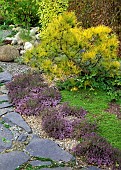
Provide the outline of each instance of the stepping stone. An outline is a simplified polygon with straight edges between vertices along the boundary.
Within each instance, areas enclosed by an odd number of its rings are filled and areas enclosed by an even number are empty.
[[[3,120],[9,124],[11,122],[16,125],[24,129],[26,132],[31,133],[32,133],[32,131],[28,124],[27,124],[21,116],[21,115],[15,112],[11,112],[6,114],[2,117],[3,119]]]
[[[30,161],[29,164],[31,164],[33,166],[40,166],[47,165],[51,165],[51,162],[49,161],[44,161],[36,160],[34,161]]]
[[[42,168],[39,170],[72,170],[72,168],[70,167],[58,167],[54,168]]]
[[[0,109],[0,116],[1,116],[9,112],[12,112],[13,110],[13,108],[2,108],[4,109]]]
[[[0,123],[0,152],[1,152],[12,147],[12,143],[13,135],[11,131],[7,128],[6,128],[3,126],[5,125]]]
[[[35,135],[27,146],[25,150],[31,154],[29,155],[45,158],[50,158],[52,160],[57,161],[61,161],[68,162],[73,160],[74,162],[75,158],[75,157],[71,155],[71,154],[64,150],[60,147],[53,141],[48,139],[40,139],[40,138],[36,136]]]
[[[3,154],[0,154],[0,170],[14,170],[19,166],[26,162],[30,159],[30,156],[29,156],[23,152],[19,151],[14,151],[12,152],[7,153]]]
[[[0,87],[0,92],[4,94],[8,94],[8,91],[5,85],[4,85]]]
[[[8,95],[0,95],[0,102],[5,101],[9,101]]]
[[[5,102],[0,104],[0,109],[7,108],[12,106],[13,105],[7,102]]]
[[[12,75],[6,71],[5,72],[1,72],[0,75],[0,83],[4,83],[9,82],[12,80]]]

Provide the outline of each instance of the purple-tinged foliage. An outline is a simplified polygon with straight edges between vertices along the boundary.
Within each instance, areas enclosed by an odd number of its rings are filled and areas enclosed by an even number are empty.
[[[50,137],[53,137],[57,139],[62,139],[72,137],[72,134],[74,130],[74,126],[76,122],[77,125],[77,121],[76,120],[72,121],[71,119],[71,121],[64,118],[60,110],[55,108],[47,110],[46,110],[43,115],[42,120],[42,126],[43,128]],[[79,124],[79,121],[78,122]]]
[[[121,167],[121,151],[112,147],[106,140],[106,139],[100,136],[95,133],[89,133],[91,134],[86,134],[80,139],[82,139],[81,143],[76,146],[77,147],[73,148],[73,152],[78,156],[84,156],[87,162],[87,163],[96,165],[100,166],[103,165],[110,166],[114,169],[117,169],[116,165],[120,166],[117,168]]]
[[[60,110],[64,117],[65,116],[75,116],[75,117],[80,119],[85,117],[85,116],[87,113],[87,111],[82,108],[79,109],[75,107],[71,107],[67,104],[69,103],[64,103],[60,106]]]
[[[57,108],[49,109],[44,112],[42,118],[42,124],[43,130],[45,130],[48,135],[57,139],[71,138],[75,138],[79,139],[80,137],[86,133],[93,132],[96,128],[97,127],[90,124],[92,123],[88,123],[88,122],[85,117],[85,111],[80,112],[80,110],[76,109],[74,111],[74,108],[67,105],[67,103],[64,103]],[[76,113],[77,116],[78,114],[80,118],[79,118],[73,114]]]
[[[14,104],[17,112],[27,115],[39,115],[39,113],[43,110],[48,107],[53,107],[57,105],[60,101],[61,100],[61,96],[59,92],[56,88],[52,87],[48,87],[48,86],[42,79],[40,75],[40,73],[25,73],[27,74],[18,75],[13,78],[12,83],[11,81],[8,85],[7,83],[7,87],[9,91],[9,96],[11,100],[12,104]]]

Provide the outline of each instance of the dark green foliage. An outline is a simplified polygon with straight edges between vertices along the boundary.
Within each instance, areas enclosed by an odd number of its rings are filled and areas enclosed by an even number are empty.
[[[38,10],[38,6],[39,7],[36,2],[36,0],[7,0],[8,1],[4,0],[1,0],[0,5],[1,12],[5,19],[6,17],[7,21],[10,20],[15,24],[16,24],[26,27],[28,30],[30,27],[31,26],[36,26],[39,20],[39,18],[37,14]]]

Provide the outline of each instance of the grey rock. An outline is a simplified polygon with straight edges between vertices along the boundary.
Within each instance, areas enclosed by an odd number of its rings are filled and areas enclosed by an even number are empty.
[[[3,118],[4,121],[8,123],[11,122],[20,127],[24,129],[26,132],[31,133],[32,131],[28,124],[27,124],[21,116],[21,115],[15,112],[12,112],[5,114]]]
[[[100,168],[93,166],[89,166],[91,167],[87,167],[80,169],[83,170],[102,170]]]
[[[11,30],[0,30],[0,39],[4,39],[9,35],[11,34]]]
[[[17,140],[20,142],[22,142],[26,141],[26,140],[28,136],[28,134],[21,134],[18,138]]]
[[[30,154],[30,155],[35,156],[46,158],[49,158],[56,161],[61,161],[68,162],[72,160],[75,160],[75,158],[69,153],[64,150],[58,146],[55,142],[48,139],[41,139],[38,137],[34,136],[30,142],[27,146],[26,149]]]
[[[47,161],[33,160],[35,161],[30,161],[29,163],[33,166],[40,166],[47,165],[51,165],[51,162]]]
[[[1,72],[0,75],[0,83],[4,83],[8,82],[12,80],[12,75],[6,71],[5,72]]]
[[[14,170],[19,166],[28,161],[30,158],[28,155],[23,152],[19,151],[15,151],[7,153],[3,154],[0,154],[0,170]]]
[[[54,168],[42,168],[39,170],[72,170],[72,168],[70,167],[58,167]]]
[[[4,102],[0,104],[0,109],[7,108],[12,106],[13,105],[7,102]]]
[[[8,95],[0,95],[0,102],[5,101],[9,101]]]
[[[13,108],[9,107],[10,108],[6,108],[0,109],[0,116],[1,116],[9,112],[13,111]]]
[[[0,123],[0,152],[5,151],[3,150],[8,149],[12,147],[12,141],[13,137],[12,133],[9,129],[4,127],[4,125]]]
[[[10,45],[2,45],[4,46],[0,46],[0,61],[12,61],[17,57],[19,57],[19,52],[14,46]]]
[[[7,90],[5,85],[4,85],[0,87],[0,92],[4,94],[8,94],[8,90]]]

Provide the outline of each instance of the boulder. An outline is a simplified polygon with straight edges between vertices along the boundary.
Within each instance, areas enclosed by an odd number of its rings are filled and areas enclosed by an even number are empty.
[[[17,57],[19,56],[19,52],[16,48],[11,45],[2,45],[4,46],[0,46],[0,61],[12,61]]]

